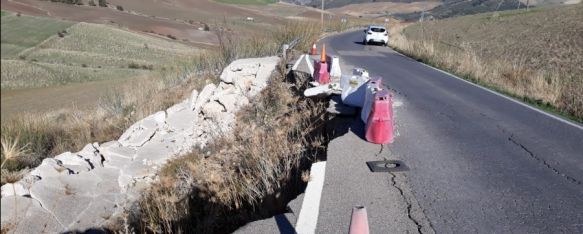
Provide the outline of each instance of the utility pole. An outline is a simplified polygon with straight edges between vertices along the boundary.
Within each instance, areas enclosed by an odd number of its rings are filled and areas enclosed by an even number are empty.
[[[321,29],[323,32],[324,28],[324,0],[321,0]]]

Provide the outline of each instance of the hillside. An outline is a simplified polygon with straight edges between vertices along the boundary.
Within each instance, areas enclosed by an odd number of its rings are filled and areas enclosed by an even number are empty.
[[[37,16],[48,16],[75,22],[85,22],[110,25],[125,28],[134,32],[164,37],[170,35],[181,43],[203,48],[211,48],[218,43],[215,32],[226,28],[242,37],[251,37],[258,34],[263,34],[267,35],[286,23],[290,18],[319,19],[319,14],[312,14],[316,10],[309,7],[280,3],[269,4],[271,0],[225,0],[221,1],[205,0],[174,0],[170,1],[148,0],[108,0],[108,7],[91,6],[88,0],[81,0],[82,5],[67,4],[49,1],[29,0],[0,0],[2,9],[23,14]]]
[[[435,18],[439,19],[451,17],[497,11],[509,10],[525,8],[527,3],[532,7],[539,6],[569,4],[574,4],[580,2],[580,0],[561,1],[559,0],[507,0],[503,1],[495,0],[417,0],[359,0],[355,1],[345,0],[330,0],[325,2],[325,8],[334,12],[353,16],[372,17],[378,17],[387,15],[391,15],[399,20],[416,21],[420,19],[422,15],[428,18]],[[320,8],[321,1],[317,0],[286,0],[286,2]]]
[[[111,87],[118,86],[130,79],[142,77],[157,76],[159,72],[186,61],[198,52],[194,48],[168,40],[138,34],[110,26],[85,23],[77,23],[47,18],[12,14],[2,16],[1,63],[2,115],[27,110],[47,110],[52,108],[73,105],[86,105],[85,101],[95,103],[98,97],[107,91],[78,84],[98,82],[97,87]],[[71,92],[67,87],[72,85],[76,87],[76,92]],[[91,95],[87,95],[82,89],[91,90]]]
[[[520,10],[474,15],[420,23],[405,28],[404,33],[408,42],[403,45],[395,42],[397,46],[433,64],[475,79],[480,82],[538,105],[557,108],[562,112],[583,120],[583,42],[581,32],[583,32],[583,4],[534,8],[529,11]]]

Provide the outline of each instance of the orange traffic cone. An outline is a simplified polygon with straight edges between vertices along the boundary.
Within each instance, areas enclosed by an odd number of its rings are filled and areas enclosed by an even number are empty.
[[[315,43],[314,43],[311,49],[309,54],[312,55],[316,55],[317,53],[317,48]]]
[[[326,55],[325,44],[323,44],[322,47],[321,57],[321,61],[322,63],[326,63],[327,59],[326,60]]]

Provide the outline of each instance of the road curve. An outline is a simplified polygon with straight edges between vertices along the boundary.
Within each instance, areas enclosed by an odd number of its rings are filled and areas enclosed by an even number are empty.
[[[417,62],[386,47],[361,45],[361,30],[329,37],[322,41],[331,53],[339,56],[345,65],[367,68],[372,76],[380,75],[403,105],[396,110],[397,136],[394,143],[386,148],[397,158],[403,160],[411,170],[404,173],[414,199],[429,222],[430,228],[440,233],[583,233],[583,127],[578,124],[558,119]],[[335,170],[333,165],[345,165],[350,162],[333,164],[334,156],[329,154],[326,178],[317,232],[322,233],[348,231],[347,227],[336,229],[327,223],[335,223],[333,206],[343,207],[342,201],[354,201],[362,198],[351,198],[349,177],[343,177],[344,170]],[[374,226],[385,221],[390,228],[392,220],[375,217],[369,218]],[[333,190],[335,178],[347,178],[342,181],[343,191]],[[343,143],[328,151],[339,151],[354,148]],[[382,196],[382,189],[371,189],[369,196]],[[359,189],[367,189],[365,184],[354,185]],[[359,159],[360,155],[352,155],[351,160]],[[332,199],[334,193],[344,193]],[[359,154],[352,150],[346,154]],[[359,167],[365,166],[363,162],[358,162]],[[356,147],[361,143],[349,143]]]

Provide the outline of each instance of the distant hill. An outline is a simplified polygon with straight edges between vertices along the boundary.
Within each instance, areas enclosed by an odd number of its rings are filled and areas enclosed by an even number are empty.
[[[429,10],[424,13],[420,12],[409,13],[411,12],[393,14],[393,16],[399,19],[408,21],[419,20],[422,14],[428,18],[434,18],[438,19],[464,15],[469,15],[488,12],[508,10],[512,10],[526,7],[526,2],[532,7],[548,5],[571,4],[581,2],[581,0],[440,0],[441,4],[433,9]],[[357,4],[377,2],[408,3],[417,2],[428,2],[430,1],[407,0],[328,0],[325,3],[325,9],[337,8],[352,4]],[[285,2],[316,7],[320,7],[321,1],[319,0],[284,0]]]
[[[435,18],[438,19],[466,15],[471,15],[481,13],[497,11],[512,10],[526,7],[526,5],[517,0],[449,0],[445,0],[442,5],[440,5],[424,13],[418,12],[403,14],[396,14],[395,17],[404,20],[419,20],[423,14],[425,19]]]

